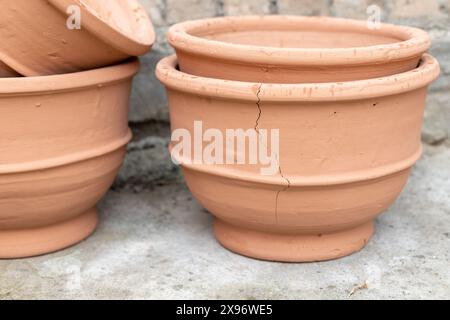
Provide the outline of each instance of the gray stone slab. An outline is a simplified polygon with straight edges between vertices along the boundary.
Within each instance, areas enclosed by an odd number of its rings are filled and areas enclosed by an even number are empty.
[[[211,230],[212,217],[201,208],[182,184],[167,185],[138,193],[123,191],[110,192],[101,205],[102,218],[100,226],[94,235],[79,245],[52,255],[13,261],[0,261],[0,299],[19,298],[92,298],[111,299],[229,298],[250,299],[256,298],[319,299],[364,299],[399,298],[414,299],[450,298],[450,149],[445,145],[426,147],[425,154],[416,167],[405,190],[392,208],[378,219],[376,234],[364,250],[351,256],[335,261],[305,264],[286,264],[257,261],[234,254],[224,249],[214,240]]]

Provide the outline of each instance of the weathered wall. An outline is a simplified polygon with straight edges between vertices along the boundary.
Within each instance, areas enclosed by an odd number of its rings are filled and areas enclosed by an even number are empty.
[[[169,159],[164,147],[167,142],[168,130],[160,130],[169,119],[164,90],[154,76],[154,68],[159,59],[173,52],[166,42],[165,34],[169,26],[175,23],[186,20],[225,15],[258,14],[324,15],[367,20],[367,7],[372,4],[379,5],[383,12],[382,21],[421,27],[429,31],[433,39],[433,45],[431,53],[437,57],[441,64],[442,74],[440,78],[432,87],[427,108],[423,138],[426,143],[435,144],[442,143],[450,133],[450,0],[140,0],[151,16],[156,29],[158,40],[151,53],[142,58],[142,69],[135,81],[130,118],[131,124],[137,134],[119,181],[123,183],[127,181],[140,181],[147,182],[172,177],[178,173],[171,164],[166,164]]]

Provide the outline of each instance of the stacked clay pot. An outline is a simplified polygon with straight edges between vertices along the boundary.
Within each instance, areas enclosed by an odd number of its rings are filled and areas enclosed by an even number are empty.
[[[94,230],[98,221],[96,205],[110,187],[123,161],[131,134],[128,124],[128,106],[132,79],[140,67],[135,57],[149,51],[154,41],[154,31],[148,16],[136,0],[16,0],[3,3],[0,15],[0,120],[0,258],[17,258],[49,253],[72,245],[89,236]],[[77,10],[81,19],[79,28],[70,29],[67,21]]]
[[[178,155],[189,188],[202,205],[216,217],[214,228],[215,236],[223,246],[235,252],[258,259],[292,262],[321,261],[345,256],[363,248],[373,234],[375,218],[389,207],[399,195],[407,181],[411,168],[422,153],[420,137],[427,88],[439,75],[439,63],[426,52],[430,45],[430,37],[420,29],[383,24],[374,29],[369,27],[366,22],[333,18],[277,16],[257,17],[250,16],[206,19],[173,25],[168,34],[169,41],[176,51],[176,55],[163,59],[157,66],[157,77],[166,86],[170,109],[172,130],[187,130],[194,136],[194,121],[202,121],[203,130],[217,129],[225,136],[226,129],[255,130],[259,136],[261,129],[279,129],[279,150],[276,156],[278,170],[274,176],[261,175],[261,164],[233,164],[197,163]]]

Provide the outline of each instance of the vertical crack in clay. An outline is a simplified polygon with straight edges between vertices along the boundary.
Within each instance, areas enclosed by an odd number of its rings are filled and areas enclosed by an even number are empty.
[[[255,129],[259,136],[259,122],[261,118],[262,113],[261,104],[260,94],[262,86],[262,84],[260,84],[256,93],[257,100],[256,104],[258,109],[258,114],[255,125],[254,129]]]
[[[282,192],[285,192],[291,187],[291,183],[289,179],[285,176],[284,176],[280,163],[279,154],[275,154],[278,167],[278,171],[281,177],[286,181],[287,185],[282,189],[278,191],[277,191],[275,203],[275,215],[276,223],[277,225],[279,221],[278,214],[278,209],[279,197]],[[256,120],[254,129],[257,133],[259,137],[260,142],[262,143],[259,128],[260,121],[262,116],[262,112],[261,101],[260,95],[263,83],[260,83],[256,95],[257,99],[256,103],[258,110],[258,115]],[[267,145],[265,147],[268,149]]]
[[[287,185],[286,187],[281,190],[278,191],[276,197],[276,202],[275,211],[276,221],[278,225],[278,209],[279,197],[282,192],[286,192],[291,186],[291,184],[290,180],[286,177],[284,176],[280,165],[279,168],[279,172],[282,178],[286,181]]]

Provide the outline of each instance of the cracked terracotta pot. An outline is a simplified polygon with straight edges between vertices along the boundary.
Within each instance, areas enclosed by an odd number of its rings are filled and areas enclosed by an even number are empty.
[[[246,16],[240,17],[213,18],[201,20],[188,21],[172,26],[168,34],[169,43],[176,49],[181,71],[198,76],[232,80],[269,83],[303,83],[345,81],[366,79],[391,75],[411,70],[417,66],[421,56],[430,46],[430,39],[427,33],[419,29],[388,24],[380,24],[380,29],[370,29],[366,21],[321,17],[267,16]]]
[[[153,27],[145,11],[137,0],[32,0],[15,0],[13,1],[3,1],[0,13],[0,37],[1,41],[0,60],[19,73],[25,76],[47,75],[74,72],[106,66],[122,61],[132,56],[139,56],[145,54],[151,47],[155,39]],[[81,29],[69,29],[66,24],[69,17],[68,8],[73,5],[80,7]]]
[[[139,66],[137,60],[118,65],[84,72],[62,75],[7,79],[0,79],[0,258],[16,258],[44,254],[70,246],[84,239],[94,231],[98,218],[95,206],[112,184],[125,156],[127,144],[132,135],[128,127],[128,103],[132,79]]]
[[[247,256],[261,259],[294,262],[327,260],[344,256],[362,249],[374,232],[374,219],[392,204],[406,183],[410,170],[421,154],[421,128],[427,87],[439,75],[439,65],[433,57],[425,54],[419,66],[411,71],[387,77],[347,82],[308,84],[262,84],[197,77],[178,71],[176,56],[163,59],[157,66],[157,76],[167,89],[170,109],[172,130],[185,129],[194,136],[194,121],[202,121],[202,130],[217,129],[224,137],[228,128],[255,131],[261,136],[261,130],[279,129],[279,153],[271,149],[278,167],[274,176],[261,175],[261,165],[189,163],[182,153],[177,161],[181,162],[186,181],[193,195],[216,217],[214,229],[218,241],[228,249]],[[207,147],[212,142],[203,142],[203,148]]]

